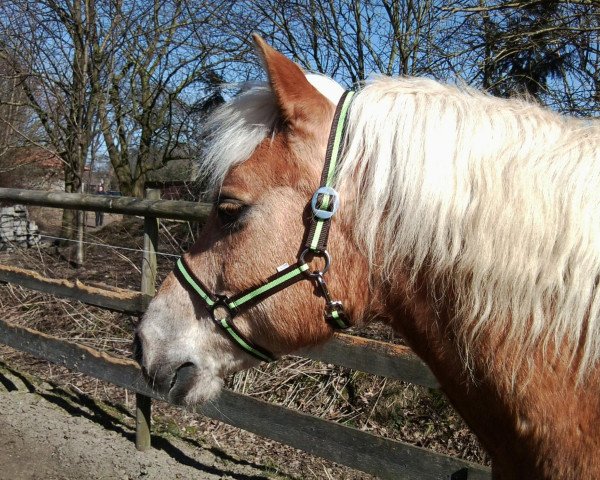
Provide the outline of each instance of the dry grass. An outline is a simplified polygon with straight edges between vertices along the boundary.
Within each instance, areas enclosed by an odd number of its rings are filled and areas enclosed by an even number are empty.
[[[236,391],[367,431],[480,463],[488,463],[487,457],[462,421],[439,392],[413,385],[297,357],[288,357],[280,361],[237,374],[228,379],[228,385]],[[15,285],[0,284],[0,312],[10,321],[124,357],[130,357],[131,333],[137,318],[23,289]],[[68,262],[75,256],[72,247],[50,247],[0,254],[0,263],[33,269],[53,278],[79,279],[88,283],[98,283],[133,289],[139,288],[139,267],[142,253],[94,245],[87,247],[85,268],[77,270]],[[224,443],[240,454],[253,456],[263,462],[275,464],[280,455],[293,456],[286,460],[288,474],[299,474],[303,478],[368,478],[267,440],[257,440],[251,435],[206,419],[199,419],[172,407],[160,406],[156,412],[164,418],[168,429],[175,429],[182,435],[194,435],[219,447]],[[131,401],[123,391],[45,364],[3,348],[0,356],[36,368],[44,375],[57,375],[59,379],[81,390],[120,399],[126,404]],[[94,243],[113,244],[134,249],[142,249],[142,220],[133,218],[122,222],[115,222],[98,231],[89,231],[86,240]],[[161,225],[161,251],[175,254],[193,242],[197,230],[185,223],[173,222]],[[159,276],[164,276],[172,268],[173,258],[159,257]],[[366,333],[387,341],[392,335],[387,328],[377,327]],[[257,452],[256,441],[263,447]],[[311,469],[319,473],[309,474]]]

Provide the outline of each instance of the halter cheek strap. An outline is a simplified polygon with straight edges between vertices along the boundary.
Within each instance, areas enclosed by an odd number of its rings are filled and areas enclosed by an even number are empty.
[[[198,297],[209,311],[215,324],[221,328],[239,348],[261,361],[270,362],[275,360],[275,355],[247,339],[236,327],[233,320],[238,314],[283,289],[301,280],[312,280],[318,292],[326,301],[324,317],[335,329],[345,329],[350,326],[341,302],[332,300],[324,276],[330,265],[330,256],[326,249],[331,221],[339,206],[339,195],[334,189],[335,175],[347,123],[347,115],[354,93],[348,90],[342,96],[337,106],[329,137],[324,167],[321,178],[320,186],[311,199],[312,216],[304,248],[296,263],[281,270],[261,284],[231,296],[213,294],[192,271],[183,256],[178,260],[174,272],[180,282]],[[309,265],[305,260],[307,254],[322,257],[326,265],[320,270],[311,271]]]
[[[327,251],[327,244],[331,220],[339,207],[339,195],[334,189],[336,170],[347,125],[347,120],[349,108],[355,93],[347,90],[340,99],[337,106],[329,136],[324,166],[320,181],[320,186],[311,199],[311,207],[313,214],[309,231],[304,247],[314,252],[322,252]]]
[[[177,260],[174,272],[182,284],[190,288],[205,305],[211,314],[216,325],[223,329],[238,346],[248,353],[261,361],[270,362],[276,359],[271,353],[247,339],[236,327],[233,320],[240,312],[258,303],[265,298],[305,278],[303,274],[309,269],[307,264],[296,264],[283,270],[269,279],[263,284],[244,291],[231,297],[213,295],[209,290],[194,274],[183,257]]]

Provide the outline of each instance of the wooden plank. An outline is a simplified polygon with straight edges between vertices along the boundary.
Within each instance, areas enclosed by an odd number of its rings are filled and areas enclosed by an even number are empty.
[[[337,333],[331,341],[323,345],[303,350],[297,353],[309,358],[373,374],[401,380],[431,388],[439,388],[439,384],[427,366],[407,347],[340,333]],[[0,265],[0,281],[9,282],[39,291],[77,300],[92,305],[133,314],[140,314],[144,312],[150,300],[150,286],[152,282],[148,279],[147,295],[130,290],[120,289],[111,291],[89,286],[79,282],[71,282],[67,280],[46,278],[33,271]]]
[[[108,381],[116,385],[143,392],[151,392],[142,378],[141,373],[133,361],[115,358],[91,348],[62,340],[50,335],[32,329],[18,326],[0,319],[0,343],[30,354],[37,358],[48,361],[61,366],[87,374],[93,377]]]
[[[487,468],[400,442],[390,440],[308,415],[296,412],[230,391],[225,389],[218,400],[197,409],[200,413],[232,425],[292,446],[322,457],[378,476],[383,479],[437,479],[467,478],[471,480],[491,479],[490,472]],[[25,328],[0,321],[0,342],[38,357],[155,398],[165,400],[160,394],[152,391],[142,380],[138,366],[132,361],[114,358],[93,349],[62,340]],[[468,477],[460,476],[468,472]]]
[[[108,309],[134,314],[139,314],[144,312],[149,302],[149,297],[141,293],[129,290],[121,289],[108,290],[90,286],[78,281],[72,282],[68,280],[47,278],[34,271],[4,265],[0,265],[0,282],[7,282],[38,291],[80,301],[84,303]]]
[[[341,333],[336,333],[333,339],[324,345],[303,350],[298,353],[314,360],[326,362],[369,373],[409,382],[431,388],[439,388],[439,383],[431,371],[408,347],[364,338]]]
[[[65,209],[94,210],[103,212],[144,216],[149,215],[161,218],[196,221],[205,219],[211,208],[210,204],[183,201],[142,199],[131,197],[121,197],[105,195],[98,195],[30,190],[0,188],[0,200],[10,201],[21,204],[60,208]]]
[[[438,382],[425,364],[407,347],[363,338],[340,333],[336,333],[333,339],[324,345],[303,350],[297,353],[309,358],[373,374],[410,382],[430,388],[439,388]],[[8,282],[38,291],[76,300],[100,307],[132,314],[143,314],[150,300],[150,296],[130,290],[119,289],[115,292],[86,285],[80,282],[71,282],[67,280],[46,278],[33,271],[0,265],[0,281]]]
[[[473,480],[491,479],[490,471],[485,467],[398,441],[391,440],[309,415],[293,411],[250,397],[237,394],[225,389],[217,402],[198,408],[198,412],[221,421],[305,451],[321,457],[376,476],[381,479],[408,480],[437,480],[459,478],[466,478]],[[466,473],[469,477],[460,475]]]

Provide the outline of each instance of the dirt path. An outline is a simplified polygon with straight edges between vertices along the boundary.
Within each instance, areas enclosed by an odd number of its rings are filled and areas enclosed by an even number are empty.
[[[62,389],[56,389],[47,384],[34,385],[17,373],[0,370],[0,480],[72,480],[195,479],[209,480],[218,479],[253,480],[282,479],[279,475],[273,476],[263,467],[232,458],[223,453],[200,446],[192,446],[178,439],[154,437],[155,448],[143,453],[136,450],[132,441],[134,433],[119,417],[119,411],[113,412],[91,400],[84,405],[74,402],[74,394]]]

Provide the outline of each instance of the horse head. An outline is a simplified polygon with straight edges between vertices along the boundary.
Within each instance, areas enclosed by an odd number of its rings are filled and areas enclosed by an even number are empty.
[[[203,168],[214,186],[213,208],[198,240],[163,283],[137,329],[137,341],[141,364],[149,379],[158,389],[168,392],[171,399],[184,404],[200,403],[217,395],[225,375],[309,346],[325,342],[332,336],[335,327],[325,319],[334,299],[343,300],[343,314],[348,321],[356,323],[364,317],[372,301],[366,279],[366,260],[355,243],[349,219],[344,214],[343,203],[349,201],[340,191],[342,206],[331,223],[329,249],[333,258],[327,276],[312,274],[323,270],[328,259],[321,250],[304,250],[313,215],[310,202],[319,186],[332,122],[343,88],[326,77],[305,74],[298,66],[256,37],[257,46],[269,78],[269,86],[254,86],[217,112],[209,122],[210,142]],[[241,292],[256,293],[273,276],[283,282],[266,297],[237,313],[226,301]],[[303,270],[290,277],[299,266]]]

